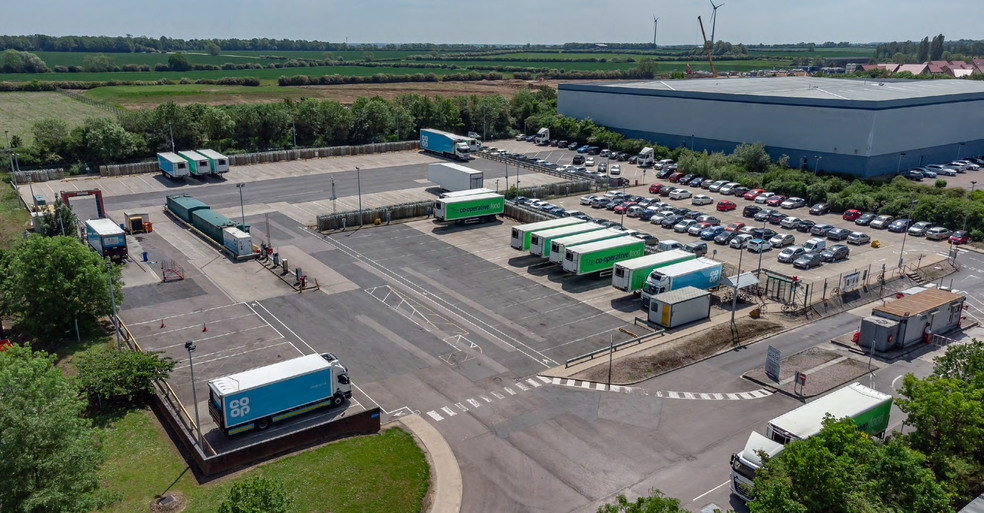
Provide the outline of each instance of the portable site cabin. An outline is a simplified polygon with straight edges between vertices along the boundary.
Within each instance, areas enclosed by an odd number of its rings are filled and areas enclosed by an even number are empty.
[[[205,176],[211,173],[210,168],[209,160],[203,156],[194,151],[181,151],[177,154],[188,163],[191,174],[195,176]]]
[[[906,347],[923,341],[933,334],[942,334],[958,328],[963,315],[965,296],[947,291],[935,289],[927,289],[872,308],[872,316],[862,320],[858,342],[860,346],[870,348],[873,344],[876,350],[883,351]]]
[[[211,174],[223,174],[228,172],[230,168],[229,159],[225,156],[211,149],[201,149],[196,152],[209,160]]]

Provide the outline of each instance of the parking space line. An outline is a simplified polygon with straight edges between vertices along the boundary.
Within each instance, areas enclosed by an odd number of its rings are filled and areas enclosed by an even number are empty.
[[[144,339],[154,336],[173,333],[178,331],[190,329],[195,329],[199,328],[199,324],[192,325],[152,332],[152,333],[140,335]],[[214,320],[209,320],[208,323],[213,325],[244,318],[253,317],[247,314],[239,316]]]
[[[213,362],[226,359],[233,357],[242,355],[274,347],[281,345],[287,344],[287,341],[279,343],[281,344],[266,345],[253,349],[231,354],[207,360],[198,359],[199,366],[200,365]],[[178,365],[180,366],[175,366],[175,370],[184,368],[190,365]]]
[[[470,404],[475,408],[476,408],[480,407],[480,403],[476,400],[472,398],[465,400]]]
[[[191,341],[196,343],[226,337],[248,331],[258,329],[267,328],[267,326],[255,326],[257,327],[248,328],[233,332],[201,338],[193,339]],[[187,341],[182,341],[176,344],[173,344],[156,348],[156,350],[164,350],[177,347],[183,347]]]
[[[460,402],[458,403],[453,404],[463,412],[466,412],[470,410]]]
[[[504,387],[505,390],[511,395],[516,395],[516,392],[512,390],[512,389],[508,387]]]
[[[453,410],[448,407],[442,407],[441,410],[450,417],[457,415]]]
[[[429,411],[426,413],[436,421],[440,421],[443,420],[443,417],[434,411]]]
[[[244,303],[234,303],[227,305],[205,309],[192,312],[184,313],[170,316],[166,316],[159,319],[156,318],[145,321],[133,323],[128,323],[128,326],[137,326],[147,324],[151,324],[159,322],[159,320],[165,320],[177,318],[190,315],[200,314],[208,312],[236,306]]]
[[[491,403],[492,401],[493,400],[484,395],[480,395],[480,398],[487,402],[487,403]]]
[[[285,323],[278,318],[271,312],[261,303],[257,301],[253,303],[259,306],[285,328],[303,344],[313,353],[317,353],[318,352],[305,341],[300,337]]]
[[[505,396],[498,392],[494,391],[490,393],[498,399],[500,399],[500,400],[505,398]]]

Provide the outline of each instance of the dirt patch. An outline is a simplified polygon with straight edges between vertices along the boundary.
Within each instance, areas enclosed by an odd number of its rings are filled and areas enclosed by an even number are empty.
[[[706,330],[691,334],[616,361],[612,370],[612,384],[631,384],[696,361],[722,350],[733,347],[729,323],[723,323]],[[743,342],[779,331],[784,328],[783,324],[772,320],[744,318],[737,321],[737,329]],[[576,379],[600,382],[608,380],[608,365],[601,365],[572,376]]]
[[[819,395],[868,373],[869,369],[866,363],[850,356],[822,348],[815,347],[781,360],[779,378],[777,382],[766,375],[764,367],[755,369],[744,374],[745,378],[760,384],[774,387],[787,393],[804,397],[811,397]],[[806,385],[800,386],[795,384],[793,378],[796,373],[801,371],[807,374]],[[821,369],[811,370],[825,364],[829,365]],[[791,381],[782,385],[778,384],[788,379]]]

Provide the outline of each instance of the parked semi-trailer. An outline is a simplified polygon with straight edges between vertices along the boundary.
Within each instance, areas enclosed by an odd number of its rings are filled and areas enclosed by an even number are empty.
[[[637,237],[625,236],[617,238],[574,246],[566,249],[563,265],[565,271],[581,275],[598,272],[611,271],[614,265],[618,262],[644,256],[645,242]]]
[[[209,162],[207,158],[194,151],[179,151],[178,155],[188,163],[190,174],[194,176],[206,176],[211,173]]]
[[[252,429],[264,430],[273,423],[325,406],[337,407],[343,405],[346,398],[351,398],[351,384],[346,368],[330,353],[304,356],[209,381],[209,413],[224,434],[231,435]]]
[[[159,168],[163,175],[173,179],[183,177],[189,175],[189,166],[187,161],[178,155],[170,152],[158,153]]]
[[[567,248],[583,244],[617,238],[625,236],[625,231],[607,229],[595,231],[553,239],[551,242],[551,248],[549,257],[550,263],[562,264]]]
[[[659,268],[666,267],[670,265],[695,259],[695,254],[678,249],[640,257],[615,264],[612,281],[612,287],[628,292],[636,292],[642,289],[651,272]]]
[[[648,311],[650,303],[650,298],[654,295],[689,286],[705,290],[717,285],[721,277],[722,263],[706,258],[698,258],[691,260],[659,268],[651,272],[642,289],[642,307]]]
[[[444,192],[439,195],[440,198],[453,198],[469,196],[480,194],[495,193],[497,192],[490,189],[484,188],[475,188],[466,190],[451,192]]]
[[[820,432],[824,418],[828,413],[838,420],[845,417],[851,418],[858,430],[873,436],[882,437],[888,426],[893,396],[856,383],[847,386],[795,409],[767,423],[766,436],[752,432],[743,450],[731,457],[731,472],[730,487],[732,492],[745,501],[753,500],[753,481],[756,471],[763,465],[757,451],[763,451],[771,457],[779,456],[786,444],[799,440],[804,440]]]
[[[91,247],[103,258],[109,258],[115,262],[119,262],[127,258],[128,251],[125,234],[122,228],[110,219],[106,218],[94,219],[85,221],[86,240]]]
[[[420,129],[420,149],[449,158],[453,158],[458,160],[467,161],[471,159],[469,146],[465,140],[467,138],[450,133],[431,129]]]
[[[480,188],[484,186],[484,172],[472,169],[453,163],[433,163],[428,165],[428,180],[440,186],[441,190],[453,192],[464,191]]]
[[[209,169],[212,174],[223,174],[228,172],[230,168],[229,161],[227,157],[217,152],[210,149],[201,149],[195,151],[209,160]]]
[[[479,222],[494,221],[496,215],[503,213],[504,199],[502,195],[492,193],[454,198],[439,199],[435,201],[434,213],[436,221],[461,223],[470,222]]]
[[[549,257],[553,240],[567,236],[596,231],[603,230],[603,226],[593,223],[582,223],[584,224],[573,225],[546,230],[538,231],[531,235],[530,254],[539,257]]]
[[[586,221],[572,217],[568,217],[520,225],[512,228],[511,235],[511,247],[520,250],[530,250],[531,235],[538,230],[544,230],[573,225],[582,224]]]

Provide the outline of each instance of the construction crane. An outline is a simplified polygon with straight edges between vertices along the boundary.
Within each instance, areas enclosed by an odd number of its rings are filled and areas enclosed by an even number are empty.
[[[702,23],[701,17],[698,15],[698,21],[700,25],[702,36],[704,40],[705,49],[707,54],[711,69],[712,74],[712,78],[717,78],[717,74],[714,68],[710,50],[704,29]]]

